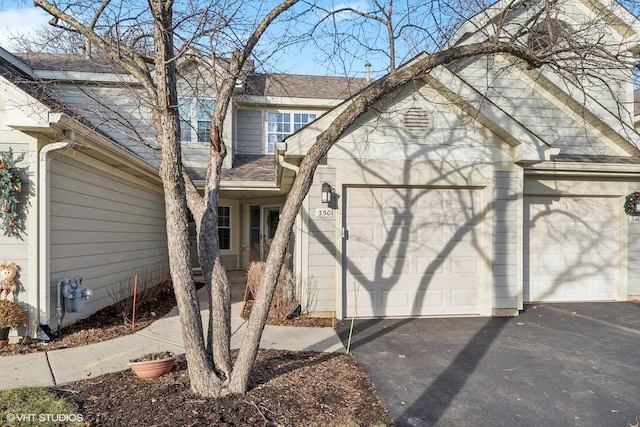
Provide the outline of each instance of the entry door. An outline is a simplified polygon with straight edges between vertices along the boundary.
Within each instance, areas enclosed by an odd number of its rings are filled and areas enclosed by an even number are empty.
[[[260,260],[265,260],[267,252],[273,238],[279,222],[280,210],[279,206],[270,205],[268,206],[250,206],[250,244],[252,252],[257,252],[251,256],[256,257]]]

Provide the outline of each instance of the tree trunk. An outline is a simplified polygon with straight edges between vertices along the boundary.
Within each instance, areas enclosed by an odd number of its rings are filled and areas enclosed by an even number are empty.
[[[157,74],[157,103],[153,111],[153,121],[161,143],[162,159],[160,170],[165,198],[166,221],[170,270],[177,304],[181,319],[181,326],[192,391],[201,396],[216,396],[220,394],[221,382],[215,373],[211,359],[207,357],[197,296],[193,278],[188,235],[188,218],[185,186],[181,172],[181,150],[178,142],[180,133],[177,106],[176,77],[173,44],[171,1],[161,0],[150,1],[154,18],[155,62]]]

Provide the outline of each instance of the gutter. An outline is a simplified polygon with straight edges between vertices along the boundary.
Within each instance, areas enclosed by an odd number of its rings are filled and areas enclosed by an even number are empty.
[[[294,256],[295,262],[294,267],[295,269],[294,274],[298,282],[297,284],[300,290],[305,291],[302,288],[302,280],[303,244],[302,240],[303,232],[302,208],[298,213],[294,224],[295,230]],[[299,167],[285,160],[285,154],[287,150],[287,143],[281,142],[277,143],[276,142],[277,162],[283,168],[293,171],[296,177],[296,179],[299,172]]]
[[[286,169],[293,170],[297,177],[299,170],[298,166],[288,162],[285,159],[285,155],[287,148],[287,143],[280,142],[276,143],[277,159],[279,165]]]
[[[52,152],[61,150],[67,148],[73,143],[74,135],[72,132],[65,132],[63,140],[46,145],[39,151],[38,164],[39,171],[38,178],[38,209],[39,217],[38,221],[39,239],[38,243],[39,273],[38,288],[39,300],[38,298],[39,321],[40,325],[47,325],[50,319],[49,306],[50,259],[49,248],[50,234],[48,209],[49,201],[49,156]]]

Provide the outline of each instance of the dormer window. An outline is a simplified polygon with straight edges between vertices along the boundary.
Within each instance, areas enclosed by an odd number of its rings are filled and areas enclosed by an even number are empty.
[[[295,132],[316,119],[316,114],[295,112],[266,112],[266,153],[271,154],[275,152],[275,143],[283,141],[286,137]]]
[[[569,40],[572,37],[573,29],[567,22],[553,18],[546,18],[531,28],[527,42],[527,46],[536,52],[553,48],[562,43]]]
[[[197,142],[204,143],[210,142],[211,120],[215,103],[215,99],[205,98],[183,97],[178,99],[179,107],[181,141],[184,143],[193,143]]]

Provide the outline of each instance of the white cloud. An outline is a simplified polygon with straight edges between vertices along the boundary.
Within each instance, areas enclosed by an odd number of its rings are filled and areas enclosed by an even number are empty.
[[[12,45],[16,35],[27,35],[31,33],[38,27],[46,24],[50,17],[45,12],[40,9],[32,7],[33,8],[11,9],[0,11],[0,46],[11,51]]]

